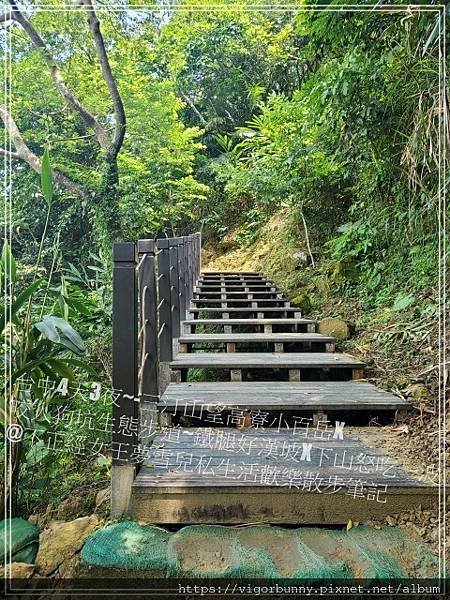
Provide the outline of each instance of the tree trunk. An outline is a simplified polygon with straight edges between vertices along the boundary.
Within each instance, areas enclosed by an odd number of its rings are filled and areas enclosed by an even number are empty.
[[[95,201],[91,210],[93,231],[98,245],[109,253],[111,252],[111,246],[112,242],[122,239],[122,231],[120,213],[120,196],[119,175],[117,163],[117,159],[112,157],[105,157],[105,163],[100,190],[95,195]]]
[[[3,482],[3,492],[1,495],[0,500],[2,508],[3,518],[12,518],[16,515],[17,507],[17,493],[21,462],[23,445],[22,440],[15,443],[8,442],[6,439],[6,443],[9,443],[9,451],[7,452],[8,464],[6,466],[6,481]],[[9,506],[11,506],[11,511],[9,511]]]

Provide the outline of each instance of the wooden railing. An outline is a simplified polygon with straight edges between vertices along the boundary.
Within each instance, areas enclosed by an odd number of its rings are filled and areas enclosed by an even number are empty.
[[[155,404],[169,381],[169,363],[173,357],[180,331],[180,322],[184,320],[192,297],[195,283],[200,273],[201,257],[201,234],[197,233],[189,236],[157,239],[141,239],[136,242],[115,243],[113,249],[113,372],[112,473],[112,511],[115,516],[125,513],[128,503],[131,486],[142,448],[140,436],[141,425],[144,417],[147,425],[156,414]]]

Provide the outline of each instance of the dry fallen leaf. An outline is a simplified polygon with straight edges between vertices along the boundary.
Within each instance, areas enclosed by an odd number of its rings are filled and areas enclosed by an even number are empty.
[[[399,435],[405,434],[405,435],[409,434],[409,430],[408,425],[405,424],[397,428],[394,428],[393,431],[395,431],[399,433]]]

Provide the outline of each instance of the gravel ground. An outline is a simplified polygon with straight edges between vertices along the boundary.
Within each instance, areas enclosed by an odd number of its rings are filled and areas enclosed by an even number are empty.
[[[367,428],[353,427],[347,427],[347,435],[356,435],[369,445],[380,448],[387,453],[405,469],[424,481],[437,486],[439,481],[438,462],[438,435],[434,433],[435,428],[429,423],[422,423],[417,419],[409,419],[388,426]],[[438,509],[432,510],[423,510],[420,508],[386,516],[382,521],[370,520],[366,521],[362,524],[378,527],[382,524],[397,527],[404,530],[411,535],[427,543],[437,555],[445,539],[447,548],[447,558],[450,559],[450,528],[447,522],[447,532],[443,528],[443,515],[441,511],[441,540],[439,540],[439,528]],[[450,491],[446,500],[450,503]]]

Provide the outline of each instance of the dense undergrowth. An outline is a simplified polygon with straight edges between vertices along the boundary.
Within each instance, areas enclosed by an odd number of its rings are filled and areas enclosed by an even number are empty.
[[[368,365],[368,380],[410,401],[415,409],[406,417],[402,415],[399,419],[407,423],[407,428],[400,429],[402,435],[407,434],[405,441],[420,463],[426,465],[437,464],[439,457],[437,423],[443,409],[448,415],[448,404],[442,405],[442,382],[439,378],[439,348],[443,341],[439,336],[439,313],[443,308],[439,301],[439,289],[437,279],[437,255],[435,259],[434,285],[422,287],[409,285],[408,271],[397,270],[396,256],[391,267],[393,271],[391,288],[388,281],[379,287],[379,295],[367,290],[357,274],[350,287],[335,261],[323,252],[317,252],[314,267],[308,257],[304,233],[298,229],[298,223],[289,208],[276,214],[259,231],[252,243],[244,246],[240,244],[239,232],[234,232],[221,242],[220,246],[206,248],[204,254],[205,270],[260,270],[292,299],[293,304],[301,307],[304,314],[319,319],[330,316],[340,318],[347,322],[351,331],[349,339],[338,344],[339,350],[348,352],[363,359]]]

